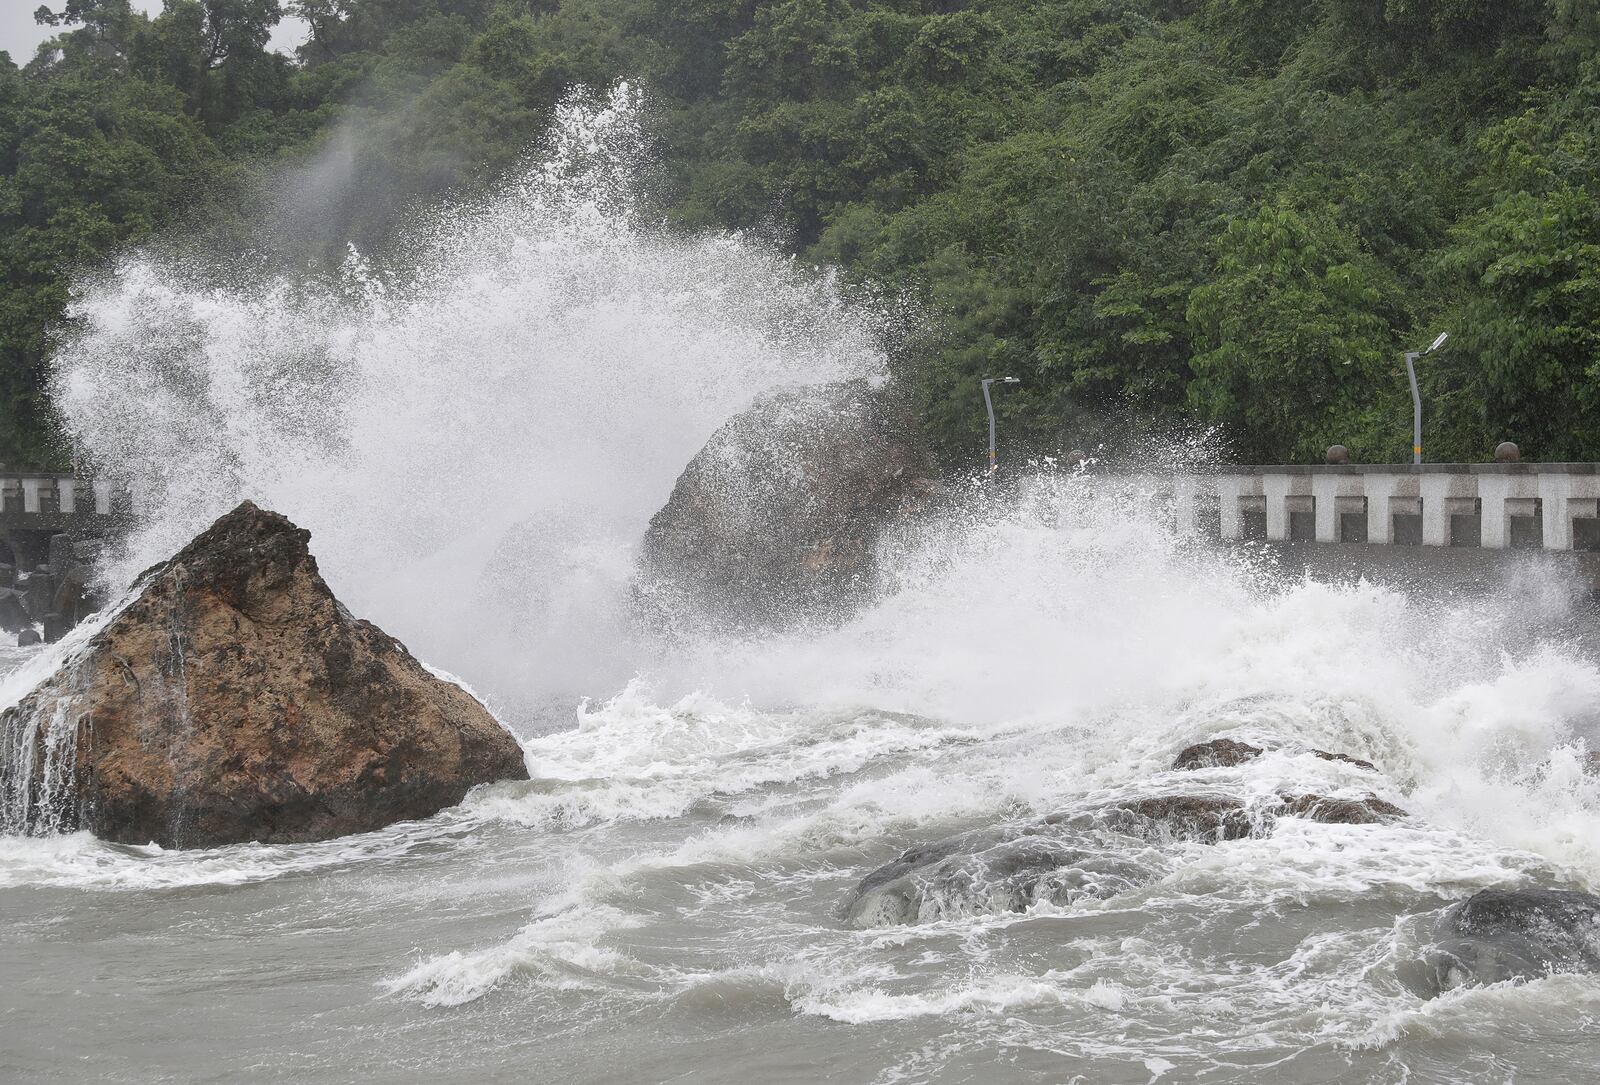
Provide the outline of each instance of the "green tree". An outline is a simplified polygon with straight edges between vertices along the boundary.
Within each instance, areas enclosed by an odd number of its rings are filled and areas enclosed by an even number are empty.
[[[1203,418],[1227,425],[1238,452],[1253,463],[1314,460],[1329,443],[1341,440],[1359,454],[1388,453],[1396,442],[1385,434],[1382,388],[1397,347],[1392,322],[1399,317],[1397,285],[1334,217],[1304,213],[1284,203],[1262,206],[1254,216],[1232,222],[1224,233],[1211,279],[1191,293],[1187,312],[1195,346],[1190,401]]]

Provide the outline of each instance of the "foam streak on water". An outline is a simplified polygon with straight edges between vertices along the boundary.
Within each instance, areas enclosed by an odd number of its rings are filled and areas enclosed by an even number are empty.
[[[625,190],[639,114],[627,94],[568,110],[550,154],[493,200],[420,219],[400,259],[351,263],[338,286],[211,280],[139,257],[79,296],[85,333],[62,352],[55,383],[67,420],[91,450],[126,467],[148,519],[128,566],[163,555],[231,501],[250,495],[304,523],[335,591],[438,666],[462,677],[522,732],[534,779],[485,787],[437,818],[324,844],[174,852],[102,844],[83,834],[0,842],[0,1027],[50,1038],[0,1046],[0,1076],[118,1073],[183,1081],[215,1079],[219,1051],[239,1053],[232,1076],[267,1081],[490,1079],[510,1073],[578,1081],[1168,1082],[1585,1081],[1600,1056],[1600,983],[1572,975],[1425,997],[1404,979],[1438,910],[1486,885],[1600,888],[1600,784],[1590,766],[1600,697],[1592,618],[1557,576],[1508,563],[1505,583],[1398,588],[1281,575],[1267,554],[1219,551],[1173,533],[1161,496],[1093,475],[1043,473],[1004,493],[974,485],[882,544],[890,588],[836,630],[731,641],[683,625],[662,642],[630,626],[626,602],[632,555],[644,525],[704,436],[765,387],[876,371],[873,319],[744,239],[671,240],[637,223]],[[908,848],[965,835],[1026,830],[1152,796],[1226,796],[1265,810],[1285,794],[1386,800],[1412,815],[1383,825],[1326,825],[1284,816],[1247,839],[1106,841],[1124,875],[1055,899],[952,876],[909,921],[856,930],[844,908],[861,879]],[[1268,749],[1249,764],[1181,773],[1170,768],[1180,748],[1222,735]],[[25,657],[0,690],[10,704],[70,649]],[[1317,749],[1368,759],[1379,771],[1314,756]]]

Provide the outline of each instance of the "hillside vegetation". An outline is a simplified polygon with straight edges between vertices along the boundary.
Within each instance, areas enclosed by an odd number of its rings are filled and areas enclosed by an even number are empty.
[[[249,232],[282,210],[285,186],[268,184],[335,140],[348,146],[349,182],[305,237],[268,243],[341,249],[346,238],[379,247],[405,205],[486,184],[520,158],[568,88],[630,80],[646,88],[659,114],[653,197],[673,229],[747,229],[843,272],[862,288],[915,298],[931,318],[928,331],[896,345],[895,362],[943,455],[964,462],[983,442],[979,376],[1016,374],[1024,383],[1001,398],[1007,433],[1041,451],[1094,443],[1130,417],[1155,427],[1218,426],[1234,459],[1312,461],[1335,440],[1366,461],[1408,457],[1410,406],[1399,355],[1450,329],[1451,346],[1424,364],[1431,459],[1484,460],[1499,439],[1517,439],[1530,459],[1600,459],[1600,14],[1596,0],[449,0],[269,0],[169,0],[155,19],[132,12],[126,0],[56,0],[61,35],[21,66],[0,60],[0,460],[51,457],[40,375],[73,269],[90,267],[123,244],[169,229]],[[313,34],[296,59],[267,52],[268,33],[285,10],[306,18]]]

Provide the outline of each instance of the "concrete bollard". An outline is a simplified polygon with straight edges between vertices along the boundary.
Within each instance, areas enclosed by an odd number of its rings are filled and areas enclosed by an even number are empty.
[[[1349,453],[1347,448],[1341,444],[1334,444],[1327,449],[1325,457],[1326,463],[1333,465],[1347,464],[1349,460]]]
[[[1508,440],[1497,445],[1494,452],[1495,461],[1501,463],[1513,463],[1520,462],[1520,450],[1518,445]]]

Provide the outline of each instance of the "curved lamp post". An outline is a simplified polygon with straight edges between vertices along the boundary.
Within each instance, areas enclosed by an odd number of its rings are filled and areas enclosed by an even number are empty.
[[[1421,432],[1422,408],[1414,364],[1416,360],[1435,352],[1443,346],[1449,337],[1449,332],[1442,332],[1427,349],[1419,352],[1406,352],[1405,359],[1414,407],[1413,428],[1413,464],[1422,464],[1422,439]]]
[[[981,381],[983,394],[988,417],[989,432],[988,451],[988,473],[991,477],[997,472],[996,423],[990,388],[992,383],[1013,384],[1020,383],[1018,378],[1008,376],[1001,378],[986,378]]]

